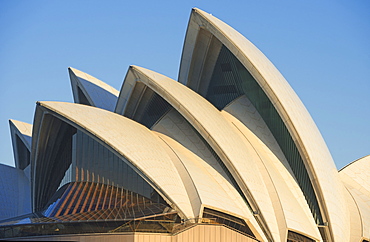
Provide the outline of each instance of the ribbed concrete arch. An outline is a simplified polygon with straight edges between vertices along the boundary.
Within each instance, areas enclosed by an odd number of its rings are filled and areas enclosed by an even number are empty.
[[[370,155],[366,156],[356,160],[342,168],[339,172],[341,178],[345,176],[344,175],[348,176],[361,186],[365,190],[370,192],[370,175],[368,171],[369,171],[370,167]]]
[[[229,176],[222,163],[212,149],[208,144],[200,135],[186,120],[183,116],[174,109],[172,109],[161,117],[151,129],[167,136],[175,140],[198,157],[208,164],[212,169],[207,171],[215,175],[221,175],[229,184],[234,184],[234,180]]]
[[[265,234],[268,239],[280,241],[280,235],[271,200],[270,200],[266,186],[255,162],[260,162],[254,151],[248,150],[245,145],[246,140],[240,134],[237,129],[226,120],[216,108],[202,97],[180,83],[162,75],[141,67],[131,66],[126,77],[135,78],[131,81],[126,79],[121,90],[130,96],[130,92],[126,90],[125,84],[137,81],[143,83],[149,88],[159,95],[164,99],[174,108],[197,130],[216,152],[229,170],[249,201],[256,215],[261,227],[265,230]],[[123,110],[126,110],[123,104]]]
[[[221,113],[234,125],[235,125],[238,129],[249,142],[258,155],[262,162],[265,170],[265,174],[264,178],[269,188],[270,196],[274,201],[274,207],[279,220],[279,225],[281,228],[281,234],[286,236],[286,230],[294,231],[316,240],[320,240],[321,236],[313,218],[304,196],[286,162],[280,160],[284,158],[280,152],[277,144],[267,126],[259,114],[250,102],[247,97],[242,96],[236,100],[225,108]],[[286,241],[287,237],[282,239]]]
[[[208,73],[213,67],[217,53],[208,53],[206,50],[210,49],[216,52],[220,50],[220,45],[226,46],[231,52],[244,66],[250,73],[269,98],[285,124],[295,143],[303,160],[313,186],[320,208],[326,228],[330,241],[338,241],[349,240],[349,212],[347,208],[344,193],[344,188],[340,181],[335,165],[324,141],[311,117],[298,97],[280,73],[274,66],[256,47],[237,31],[213,16],[198,9],[193,9],[189,23],[184,46],[179,75],[179,82],[190,85],[192,89],[202,92],[200,81],[205,82],[209,81],[210,77]],[[206,57],[211,61],[207,65],[202,66]]]
[[[115,113],[119,114],[124,115],[127,109],[129,99],[132,103],[134,103],[132,108],[134,110],[130,112],[132,113],[135,111],[137,103],[139,103],[142,97],[146,90],[146,86],[141,83],[136,81],[138,79],[132,71],[128,71],[124,80],[124,82],[121,88],[115,109]]]
[[[114,88],[107,84],[92,76],[88,74],[71,67],[68,68],[75,104],[78,103],[93,106],[111,111],[115,111],[114,110],[119,92]]]
[[[14,158],[16,168],[24,170],[30,163],[30,156],[32,137],[32,125],[27,123],[15,120],[9,120],[10,131],[11,135],[13,148]]]
[[[353,162],[341,169],[339,173],[340,177],[342,181],[346,187],[349,193],[351,198],[354,202],[348,204],[348,206],[352,206],[353,213],[351,213],[351,231],[358,229],[360,230],[360,235],[368,240],[369,240],[370,236],[370,176],[369,172],[370,166],[370,154]],[[356,216],[356,213],[359,213],[360,221],[352,221],[353,220],[352,216]]]
[[[203,207],[208,207],[213,208],[219,211],[239,217],[245,220],[257,239],[265,241],[266,239],[262,231],[255,218],[248,208],[239,194],[233,186],[221,175],[217,172],[215,172],[213,167],[177,142],[165,135],[158,133],[158,136],[167,144],[170,149],[170,152],[175,154],[179,162],[183,167],[182,172],[188,174],[190,179],[189,183],[193,183],[196,189],[196,194],[191,195],[189,200],[199,202],[198,206],[199,210],[197,216],[202,217],[202,213]]]
[[[186,120],[182,115],[173,108],[160,118],[160,119],[151,129],[157,132],[160,137],[166,142],[170,149],[169,153],[174,153],[175,157],[172,159],[183,180],[186,187],[194,192],[188,192],[189,196],[195,198],[190,198],[194,205],[192,206],[199,209],[198,216],[203,217],[203,207],[210,208],[244,219],[252,230],[254,235],[261,240],[264,236],[251,211],[239,192],[235,187],[235,181],[226,172],[219,160],[204,139],[201,138],[199,134]],[[263,241],[267,240],[264,237]]]
[[[165,151],[161,140],[149,130],[143,126],[135,122],[120,115],[101,109],[77,104],[57,102],[39,102],[37,105],[35,119],[34,139],[35,149],[33,153],[32,159],[34,166],[34,177],[41,165],[38,159],[43,155],[38,151],[43,148],[38,146],[38,142],[43,145],[42,139],[49,138],[42,134],[43,129],[42,126],[50,124],[47,122],[43,122],[43,119],[53,117],[53,118],[82,131],[98,141],[117,155],[123,157],[130,162],[130,166],[139,174],[174,208],[185,218],[195,217],[187,193],[180,177],[170,158]],[[35,199],[37,191],[33,191]],[[33,184],[37,188],[40,184]]]

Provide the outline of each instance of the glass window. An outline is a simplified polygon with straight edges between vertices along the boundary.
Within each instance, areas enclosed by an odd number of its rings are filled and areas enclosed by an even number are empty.
[[[203,214],[203,218],[202,222],[205,223],[209,223],[222,224],[232,228],[236,230],[253,238],[257,238],[255,236],[244,220],[228,214],[215,210],[207,208],[204,208]]]
[[[314,240],[307,237],[296,232],[290,231],[288,231],[288,237],[287,242],[315,242]]]
[[[290,165],[298,183],[305,196],[305,197],[317,224],[322,224],[323,222],[317,199],[302,158],[289,132],[277,111],[265,93],[256,81],[248,71],[232,53],[223,45],[217,59],[207,93],[205,97],[209,101],[220,110],[240,96],[244,95],[249,99],[261,116],[275,138]]]

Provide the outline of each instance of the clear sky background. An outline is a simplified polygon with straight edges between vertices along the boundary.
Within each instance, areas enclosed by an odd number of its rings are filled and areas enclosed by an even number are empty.
[[[370,0],[329,0],[321,1],[285,0],[277,1],[273,0],[213,1],[208,0],[164,1],[82,1],[74,0],[52,1],[0,0],[0,163],[14,165],[8,119],[12,119],[32,123],[36,101],[73,101],[67,69],[70,66],[90,74],[120,90],[125,75],[129,65],[138,65],[158,72],[177,80],[181,53],[191,8],[197,7],[219,18],[240,32],[257,46],[275,65],[285,77],[306,106],[321,132],[330,150],[338,169],[357,159],[370,154]]]

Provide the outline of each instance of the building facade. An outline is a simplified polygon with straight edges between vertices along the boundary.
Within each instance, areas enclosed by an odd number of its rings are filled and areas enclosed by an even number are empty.
[[[313,120],[296,94],[272,63],[247,39],[222,21],[199,9],[192,9],[182,54],[178,81],[139,66],[130,66],[120,91],[85,73],[73,68],[68,68],[75,103],[37,102],[33,125],[10,120],[16,167],[11,169],[20,174],[14,177],[28,193],[18,188],[13,194],[24,194],[24,199],[9,198],[14,202],[3,200],[0,206],[14,204],[12,214],[0,214],[0,239],[47,240],[166,241],[367,241],[370,236],[370,187],[368,171],[370,167],[369,155],[352,163],[338,172],[325,143]],[[11,192],[3,189],[4,196]]]

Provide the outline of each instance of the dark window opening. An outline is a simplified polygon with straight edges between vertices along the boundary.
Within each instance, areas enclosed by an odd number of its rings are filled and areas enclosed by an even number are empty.
[[[91,182],[73,182],[65,185],[56,193],[49,203],[49,207],[45,210],[44,214],[48,217],[61,221],[70,221],[87,220],[126,219],[133,219],[160,214],[164,213],[165,210],[171,210],[167,204],[163,199],[153,200],[131,191],[119,187]],[[96,194],[100,194],[101,192],[102,196],[96,196]]]
[[[212,223],[221,224],[226,225],[226,226],[238,231],[253,238],[257,238],[255,236],[249,227],[244,220],[229,214],[224,213],[222,212],[207,208],[204,208],[203,215],[203,222],[207,220],[204,219],[209,219],[209,222]]]
[[[288,235],[287,242],[315,242],[314,240],[298,233],[292,231],[288,231]]]
[[[238,59],[223,45],[220,52],[213,71],[211,80],[205,98],[217,108],[221,110],[230,103],[242,95],[245,95],[251,102],[261,116],[273,135],[289,163],[300,187],[305,196],[307,202],[311,210],[311,212],[317,224],[323,224],[320,210],[317,199],[308,174],[302,158],[296,145],[285,124],[269,98],[254,78]],[[220,87],[233,86],[236,92],[226,94],[221,92],[214,92]],[[230,72],[222,72],[228,68],[232,68]],[[224,90],[232,90],[229,87]],[[224,63],[229,63],[228,67]]]
[[[213,94],[223,94],[232,93],[236,93],[238,92],[235,86],[233,85],[225,85],[221,86],[217,86],[213,87]]]
[[[82,104],[92,106],[85,95],[84,94],[80,88],[81,87],[77,87],[78,97],[79,103]]]
[[[30,163],[30,152],[22,141],[19,137],[20,136],[16,135],[16,142],[18,153],[19,170],[20,169],[25,169]]]
[[[221,67],[222,72],[228,72],[232,71],[231,67],[229,63],[223,63],[222,62]]]
[[[139,120],[135,120],[150,129],[162,116],[170,110],[171,106],[170,104],[159,95],[156,93],[154,93],[151,98],[145,109],[145,110]]]

